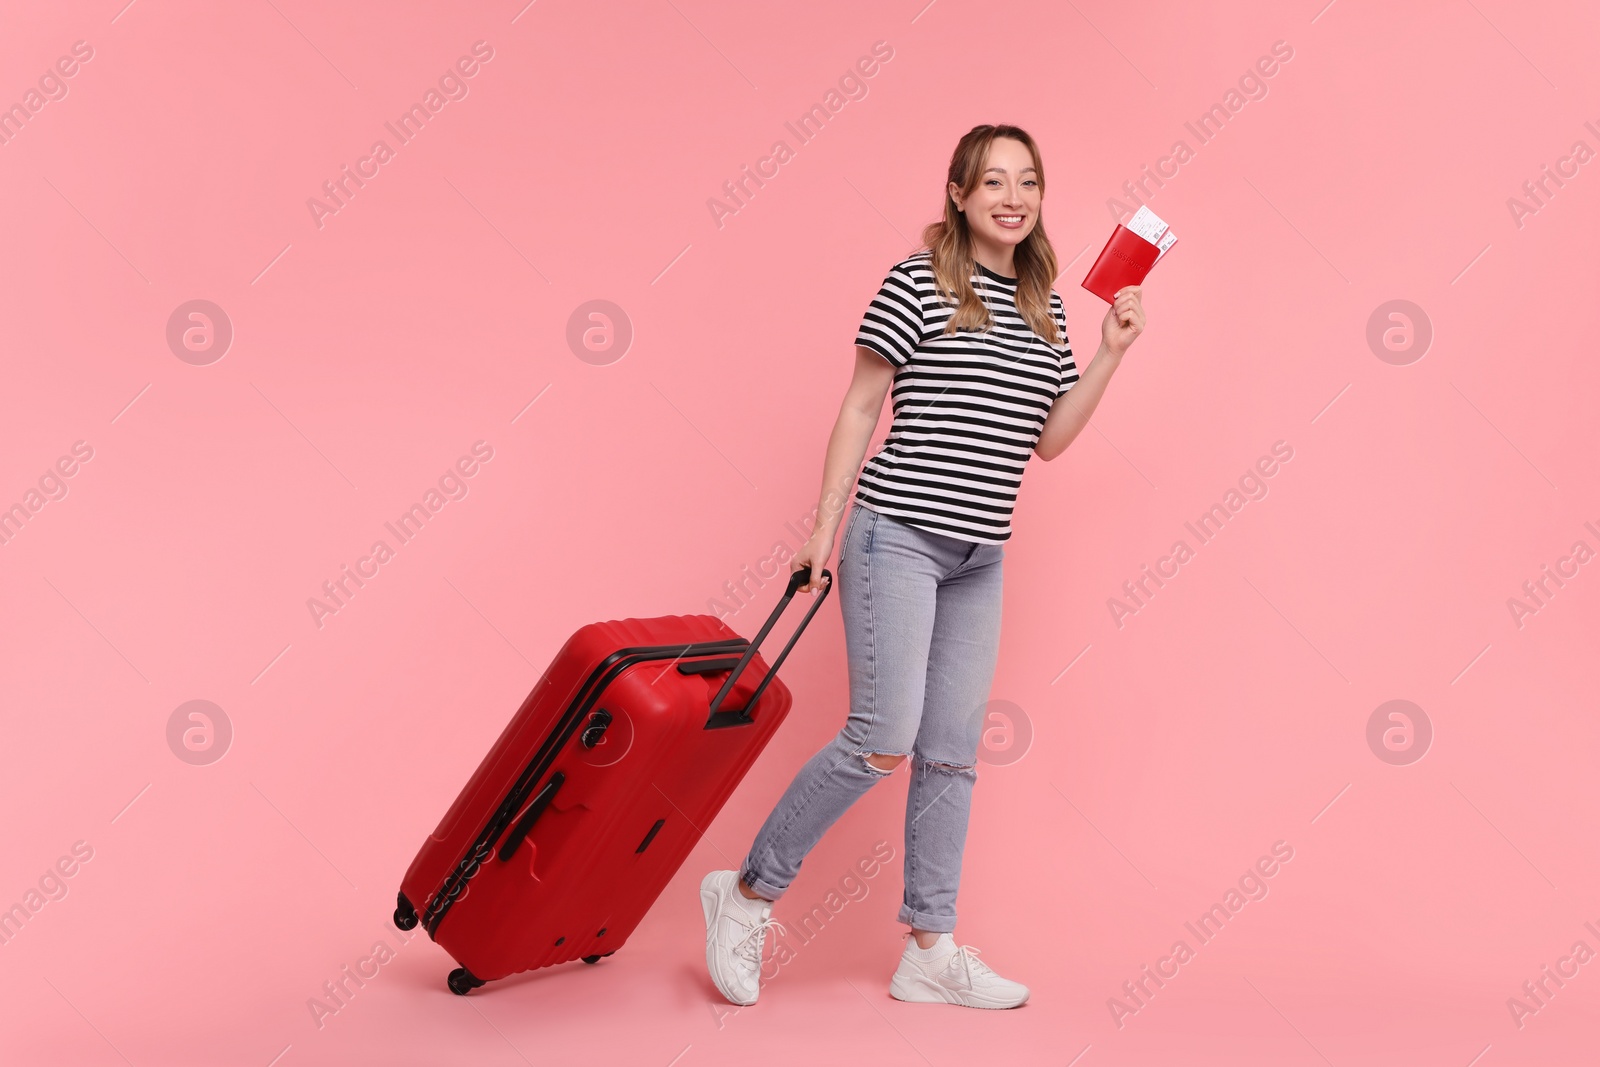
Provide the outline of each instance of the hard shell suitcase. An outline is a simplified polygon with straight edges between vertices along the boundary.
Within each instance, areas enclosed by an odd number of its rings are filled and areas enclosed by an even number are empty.
[[[786,592],[753,640],[747,642],[713,615],[668,616],[587,624],[569,638],[415,858],[402,881],[394,921],[402,930],[422,926],[461,966],[449,975],[448,987],[458,994],[509,974],[580,959],[592,964],[622,946],[785,718],[793,696],[775,674],[832,587],[831,575],[770,667],[757,650],[807,576],[805,567],[791,574]]]

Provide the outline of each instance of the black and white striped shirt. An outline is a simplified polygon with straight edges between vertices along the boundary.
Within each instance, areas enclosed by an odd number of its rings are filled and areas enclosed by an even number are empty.
[[[1066,333],[1062,298],[1052,289],[1049,303],[1064,341],[1055,347],[1034,332],[1018,314],[1015,303],[1016,281],[976,263],[971,283],[995,319],[991,332],[963,330],[946,335],[941,331],[955,309],[938,295],[929,251],[923,250],[894,265],[866,311],[855,342],[880,354],[897,368],[892,387],[893,422],[882,448],[867,461],[859,475],[855,503],[926,530],[967,541],[996,544],[1011,538],[1011,514],[1023,473],[1053,402],[1080,378]]]

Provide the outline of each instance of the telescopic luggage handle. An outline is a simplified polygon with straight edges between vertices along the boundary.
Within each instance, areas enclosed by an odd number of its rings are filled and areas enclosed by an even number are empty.
[[[792,572],[784,595],[748,647],[711,703],[707,728],[723,725],[736,725],[751,721],[750,714],[765,689],[773,679],[787,656],[831,589],[833,576],[825,567],[820,574],[826,581],[819,596],[814,598],[812,605],[798,624],[784,647],[750,697],[744,708],[737,710],[723,710],[721,705],[772,628],[800,587],[809,580],[810,567],[803,567]]]

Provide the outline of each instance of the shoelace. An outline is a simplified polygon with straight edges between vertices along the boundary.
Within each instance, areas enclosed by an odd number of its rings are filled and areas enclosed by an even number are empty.
[[[759,958],[761,939],[767,930],[775,928],[781,933],[786,933],[786,928],[776,918],[770,917],[752,925],[747,932],[734,946],[735,950],[743,959],[759,964]]]
[[[949,966],[954,966],[958,961],[964,970],[969,988],[973,983],[974,974],[979,977],[992,976],[996,973],[978,958],[979,950],[969,945],[960,945],[952,956]]]
[[[965,975],[969,989],[972,985],[974,977],[997,976],[994,971],[978,958],[979,950],[971,945],[959,945],[946,963],[946,968],[953,968],[959,965]],[[909,932],[905,936],[909,941],[912,936]]]

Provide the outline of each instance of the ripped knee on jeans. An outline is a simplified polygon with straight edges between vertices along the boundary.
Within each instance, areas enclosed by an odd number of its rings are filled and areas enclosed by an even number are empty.
[[[902,754],[872,753],[861,753],[861,757],[868,767],[882,775],[888,775],[908,757]]]
[[[918,756],[915,762],[923,767],[945,774],[957,774],[976,771],[976,764],[960,764],[928,759]]]

